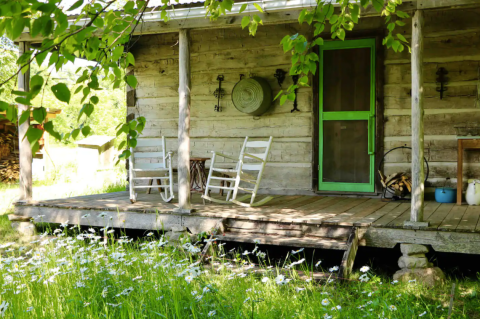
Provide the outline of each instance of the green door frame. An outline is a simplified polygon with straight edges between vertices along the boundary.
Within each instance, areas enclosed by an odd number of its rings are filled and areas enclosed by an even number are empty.
[[[320,61],[319,74],[319,169],[318,190],[323,191],[358,192],[374,192],[375,188],[374,182],[375,148],[375,43],[376,39],[359,39],[357,40],[333,41],[326,42],[320,47],[319,56]],[[328,50],[353,49],[356,48],[370,48],[371,55],[370,66],[370,111],[355,111],[333,112],[323,112],[323,51]],[[370,156],[370,179],[369,183],[353,183],[331,182],[323,182],[323,121],[330,120],[368,120],[368,153]]]

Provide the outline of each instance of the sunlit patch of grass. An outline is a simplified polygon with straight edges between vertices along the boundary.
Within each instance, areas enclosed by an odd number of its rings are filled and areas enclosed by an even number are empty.
[[[268,266],[259,247],[252,252],[225,252],[222,245],[213,244],[212,255],[206,267],[200,261],[201,244],[185,243],[169,247],[165,238],[156,239],[151,235],[136,241],[124,236],[114,239],[114,232],[109,232],[109,243],[103,244],[103,231],[91,229],[83,233],[67,237],[65,233],[79,229],[74,225],[71,230],[66,227],[54,231],[55,236],[45,234],[30,244],[33,248],[11,248],[9,244],[1,246],[4,256],[0,264],[0,302],[9,303],[4,313],[6,318],[74,318],[307,318],[446,318],[450,287],[427,288],[415,282],[407,283],[392,282],[389,278],[376,276],[370,269],[365,268],[357,276],[360,280],[341,281],[335,280],[335,268],[323,270],[331,275],[330,279],[319,282],[299,277],[294,269],[300,269],[305,272],[321,270],[321,265],[307,264],[300,253],[288,255],[285,261],[275,267]],[[475,298],[456,300],[453,318],[469,318],[474,312]],[[260,257],[260,265],[253,265],[250,259]],[[460,287],[460,290],[472,293],[471,287]]]

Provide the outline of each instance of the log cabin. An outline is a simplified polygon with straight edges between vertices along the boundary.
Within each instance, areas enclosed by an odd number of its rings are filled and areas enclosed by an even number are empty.
[[[479,254],[480,208],[462,204],[462,193],[459,189],[458,205],[431,201],[435,187],[443,187],[448,180],[454,186],[480,175],[479,152],[474,150],[460,151],[456,127],[467,127],[479,122],[480,62],[480,0],[430,0],[404,1],[400,8],[411,16],[400,30],[411,45],[411,51],[395,52],[381,44],[387,31],[385,21],[372,7],[362,10],[360,22],[346,37],[345,41],[332,40],[320,47],[318,72],[310,78],[310,86],[298,88],[296,102],[288,101],[282,105],[276,99],[263,115],[253,116],[238,111],[231,99],[232,89],[242,78],[259,77],[268,80],[273,96],[293,83],[294,78],[288,74],[291,65],[290,54],[284,54],[279,42],[286,35],[301,34],[311,39],[313,31],[310,25],[297,23],[301,9],[315,6],[315,1],[290,1],[266,0],[261,3],[265,13],[259,14],[264,23],[253,37],[240,27],[242,16],[253,14],[253,5],[240,15],[236,3],[232,13],[213,21],[206,20],[202,3],[181,4],[173,11],[169,23],[162,22],[156,12],[146,13],[143,27],[136,31],[136,42],[132,49],[136,62],[129,72],[138,78],[138,87],[126,89],[129,119],[144,116],[148,121],[141,137],[152,138],[165,137],[169,151],[175,152],[173,162],[178,174],[177,200],[164,204],[156,194],[142,194],[135,204],[129,203],[127,192],[97,195],[89,197],[36,202],[26,195],[15,207],[16,214],[27,216],[44,215],[47,221],[103,226],[103,219],[95,216],[79,219],[87,211],[120,211],[113,218],[112,227],[150,229],[171,228],[178,224],[194,233],[211,230],[221,220],[222,231],[217,238],[232,241],[345,250],[348,258],[355,255],[356,245],[391,248],[400,243],[429,245],[436,251]],[[209,157],[212,150],[237,157],[245,135],[262,141],[272,136],[274,140],[262,181],[260,194],[277,196],[263,207],[247,208],[231,205],[203,204],[199,195],[190,193],[190,157]],[[411,177],[411,195],[407,201],[382,201],[383,188],[378,170],[385,175],[402,172]],[[219,87],[219,75],[224,95],[221,100],[213,94]],[[287,71],[283,83],[274,75]],[[21,43],[36,42],[26,34]],[[457,158],[463,158],[462,169],[457,169]],[[322,36],[329,41],[331,33],[327,29]],[[385,156],[386,152],[400,146],[405,146]],[[469,139],[474,147],[475,135]]]

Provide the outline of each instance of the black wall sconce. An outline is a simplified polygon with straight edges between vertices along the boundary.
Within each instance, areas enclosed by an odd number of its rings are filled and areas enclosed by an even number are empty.
[[[222,75],[218,75],[217,80],[218,82],[219,80],[219,88],[214,91],[214,95],[218,100],[217,105],[215,105],[214,111],[219,112],[223,111],[222,110],[222,108],[220,105],[220,99],[222,99],[224,97],[225,93],[224,89],[221,88],[221,84],[223,80],[224,82],[224,76]]]
[[[281,88],[283,81],[284,83],[286,72],[281,69],[276,69],[276,71],[274,75],[275,78],[277,78],[278,83]]]
[[[448,80],[450,80],[445,76],[449,73],[448,72],[445,68],[442,67],[438,69],[436,73],[438,77],[437,76],[436,82],[437,80],[437,85],[439,85],[440,86],[436,88],[436,91],[440,93],[440,99],[443,99],[443,92],[447,91],[449,89],[445,86],[448,84]]]

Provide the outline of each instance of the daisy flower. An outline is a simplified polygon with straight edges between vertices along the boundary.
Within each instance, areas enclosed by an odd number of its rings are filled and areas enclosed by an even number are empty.
[[[391,304],[388,308],[392,311],[396,311],[397,310],[396,306],[392,305]]]
[[[370,269],[370,267],[366,266],[362,266],[364,267],[361,267],[360,271],[364,273],[368,272]]]
[[[216,312],[217,311],[213,310],[208,313],[208,317],[212,317],[216,315]]]
[[[330,304],[330,301],[326,298],[321,301],[321,302],[323,306],[326,306]]]

